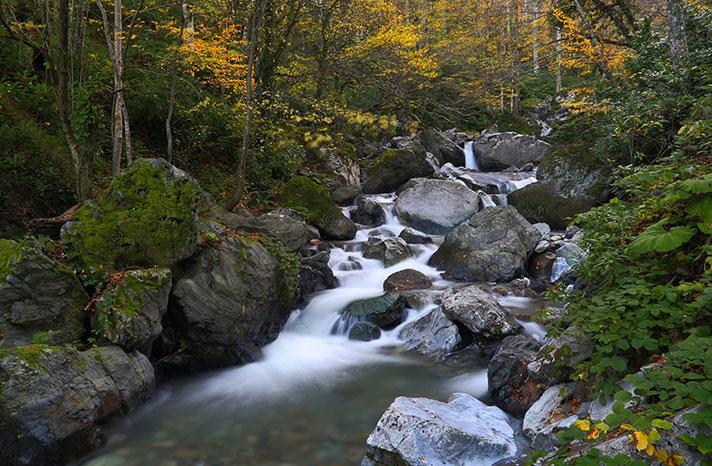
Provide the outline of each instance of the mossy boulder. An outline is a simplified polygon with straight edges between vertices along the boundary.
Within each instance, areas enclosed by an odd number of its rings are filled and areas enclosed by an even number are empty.
[[[282,187],[279,199],[282,206],[290,208],[302,213],[310,223],[317,227],[322,235],[328,238],[340,240],[348,240],[354,238],[356,230],[355,224],[343,215],[341,211],[335,204],[326,188],[311,179],[304,176],[297,176]]]
[[[353,321],[364,321],[372,323],[384,329],[389,329],[394,327],[401,323],[403,316],[403,311],[407,304],[405,299],[398,293],[393,292],[389,292],[380,296],[356,301],[349,304],[341,313],[341,319],[346,322]]]
[[[201,203],[205,199],[198,183],[183,172],[162,159],[139,159],[133,163],[130,169],[114,178],[103,197],[98,200],[88,202],[77,212],[76,220],[64,227],[62,236],[69,247],[89,266],[107,265],[119,270],[131,266],[171,266],[189,257],[195,252]]]
[[[27,238],[19,242],[8,240],[0,240],[0,348],[26,345],[36,341],[54,344],[71,342],[81,338],[85,331],[86,314],[84,310],[89,298],[72,270],[49,255],[35,238]]]
[[[167,310],[172,281],[170,268],[153,268],[149,269],[133,270],[117,274],[111,277],[109,288],[95,301],[94,312],[91,319],[96,338],[100,343],[117,345],[127,350],[139,349],[145,354],[150,355],[152,342],[162,331],[161,319]]]
[[[71,347],[61,348],[40,344],[0,350],[0,465],[63,465],[86,454],[98,446],[102,437],[99,425],[127,412],[148,398],[154,386],[154,371],[148,359],[138,352],[127,354],[117,346],[95,348],[82,352]]]
[[[434,173],[435,168],[431,163],[425,150],[420,144],[412,143],[401,147],[388,149],[372,160],[362,173],[362,188],[364,193],[372,194],[385,193],[394,191],[400,186],[413,178],[428,177]]]
[[[557,229],[565,229],[574,216],[608,200],[610,172],[601,161],[582,144],[572,144],[556,148],[546,155],[539,167],[537,174],[539,181],[509,195],[509,202],[517,208],[521,214],[531,222],[544,222]]]
[[[260,348],[276,339],[294,306],[298,283],[299,263],[295,256],[284,252],[277,254],[275,245],[267,247],[258,241],[245,238],[225,238],[217,243],[202,248],[197,255],[177,270],[168,317],[171,332],[178,336],[178,341],[172,351],[164,356],[159,364],[167,370],[198,370],[222,367],[254,361],[261,356]]]

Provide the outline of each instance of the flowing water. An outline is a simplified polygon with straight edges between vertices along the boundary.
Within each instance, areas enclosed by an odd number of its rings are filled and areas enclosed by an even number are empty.
[[[383,412],[397,396],[415,396],[446,400],[453,392],[463,392],[487,400],[486,362],[468,351],[445,362],[435,363],[402,351],[398,337],[399,328],[384,332],[380,339],[368,343],[349,341],[343,334],[347,329],[331,334],[339,320],[339,311],[352,301],[381,295],[383,281],[394,272],[409,268],[421,271],[433,280],[435,290],[453,285],[427,264],[437,245],[413,245],[413,257],[386,269],[382,262],[363,258],[361,251],[370,235],[395,236],[403,230],[393,208],[394,194],[373,197],[383,204],[388,214],[386,224],[378,228],[360,230],[354,241],[342,243],[332,249],[330,265],[339,281],[339,287],[314,295],[305,306],[293,313],[278,339],[264,348],[264,358],[259,362],[175,382],[160,389],[152,401],[109,429],[107,445],[81,463],[92,466],[269,465],[358,465],[364,453],[366,439]],[[536,303],[524,298],[503,298],[502,303],[517,315],[526,315]],[[409,309],[406,323],[433,309],[433,304],[420,309]],[[527,323],[527,333],[540,338],[542,329]]]
[[[473,141],[469,141],[464,144],[465,162],[465,167],[469,169],[480,170],[476,160],[473,149],[474,143]]]

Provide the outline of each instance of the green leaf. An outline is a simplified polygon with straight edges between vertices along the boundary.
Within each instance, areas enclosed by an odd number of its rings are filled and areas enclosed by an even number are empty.
[[[665,219],[649,227],[634,240],[631,243],[628,248],[629,253],[636,256],[651,252],[669,252],[674,250],[686,243],[695,235],[696,231],[695,227],[683,226],[678,226],[667,229],[665,228],[672,223],[670,219]]]
[[[693,200],[686,208],[686,212],[703,220],[698,224],[698,228],[703,232],[707,234],[712,234],[712,195],[709,194]]]
[[[712,192],[712,174],[709,174],[702,177],[690,179],[685,181],[680,184],[681,189],[686,192],[692,194],[701,194],[708,193]]]
[[[655,427],[659,429],[664,429],[668,430],[672,428],[672,423],[666,420],[662,419],[655,419],[651,421],[651,424]]]

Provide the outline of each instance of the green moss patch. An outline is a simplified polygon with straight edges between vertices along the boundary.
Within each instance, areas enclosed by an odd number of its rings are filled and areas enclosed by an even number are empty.
[[[22,346],[0,350],[0,359],[5,359],[3,358],[14,356],[30,367],[41,370],[42,366],[39,359],[49,351],[59,350],[60,349],[43,344],[34,344],[32,345]]]
[[[303,214],[309,222],[320,228],[328,228],[328,225],[339,220],[342,215],[341,211],[335,205],[327,189],[309,178],[302,176],[297,176],[291,180],[282,188],[279,199],[281,205],[295,210]]]
[[[136,162],[131,169],[115,178],[102,199],[94,203],[87,203],[78,212],[77,221],[71,228],[67,239],[70,246],[87,266],[96,266],[104,264],[118,268],[132,266],[171,265],[191,255],[195,248],[200,189],[197,183],[189,177],[175,174],[167,163],[159,160],[144,159]]]
[[[12,240],[0,239],[0,283],[4,282],[14,269],[15,264],[20,258],[22,254],[23,244]]]

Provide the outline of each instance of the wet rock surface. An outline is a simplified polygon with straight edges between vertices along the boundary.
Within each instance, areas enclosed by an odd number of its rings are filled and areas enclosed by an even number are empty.
[[[431,357],[438,359],[443,358],[454,350],[462,342],[457,326],[451,321],[447,317],[440,308],[436,308],[403,327],[398,335],[404,342],[404,347],[409,350]]]
[[[504,338],[490,361],[488,367],[488,389],[496,405],[508,413],[521,418],[527,411],[541,396],[542,390],[529,374],[527,370],[527,365],[535,356],[540,347],[539,343],[531,337],[523,335],[517,335]]]
[[[431,279],[421,272],[411,269],[406,269],[390,275],[385,281],[383,285],[384,291],[390,291],[401,292],[415,290],[429,289],[433,284]]]
[[[501,338],[518,333],[522,330],[521,326],[510,314],[507,310],[503,307],[489,294],[476,285],[472,285],[458,289],[449,289],[442,295],[441,306],[444,313],[449,319],[460,323],[476,337],[482,339],[490,339]]]
[[[475,139],[473,148],[480,167],[486,171],[499,171],[512,167],[521,168],[529,163],[540,163],[551,148],[549,144],[534,137],[510,132],[485,132]]]
[[[389,238],[381,240],[376,240],[369,244],[362,255],[366,258],[381,260],[385,265],[387,267],[393,265],[406,259],[411,255],[410,249],[405,241],[400,238]]]

